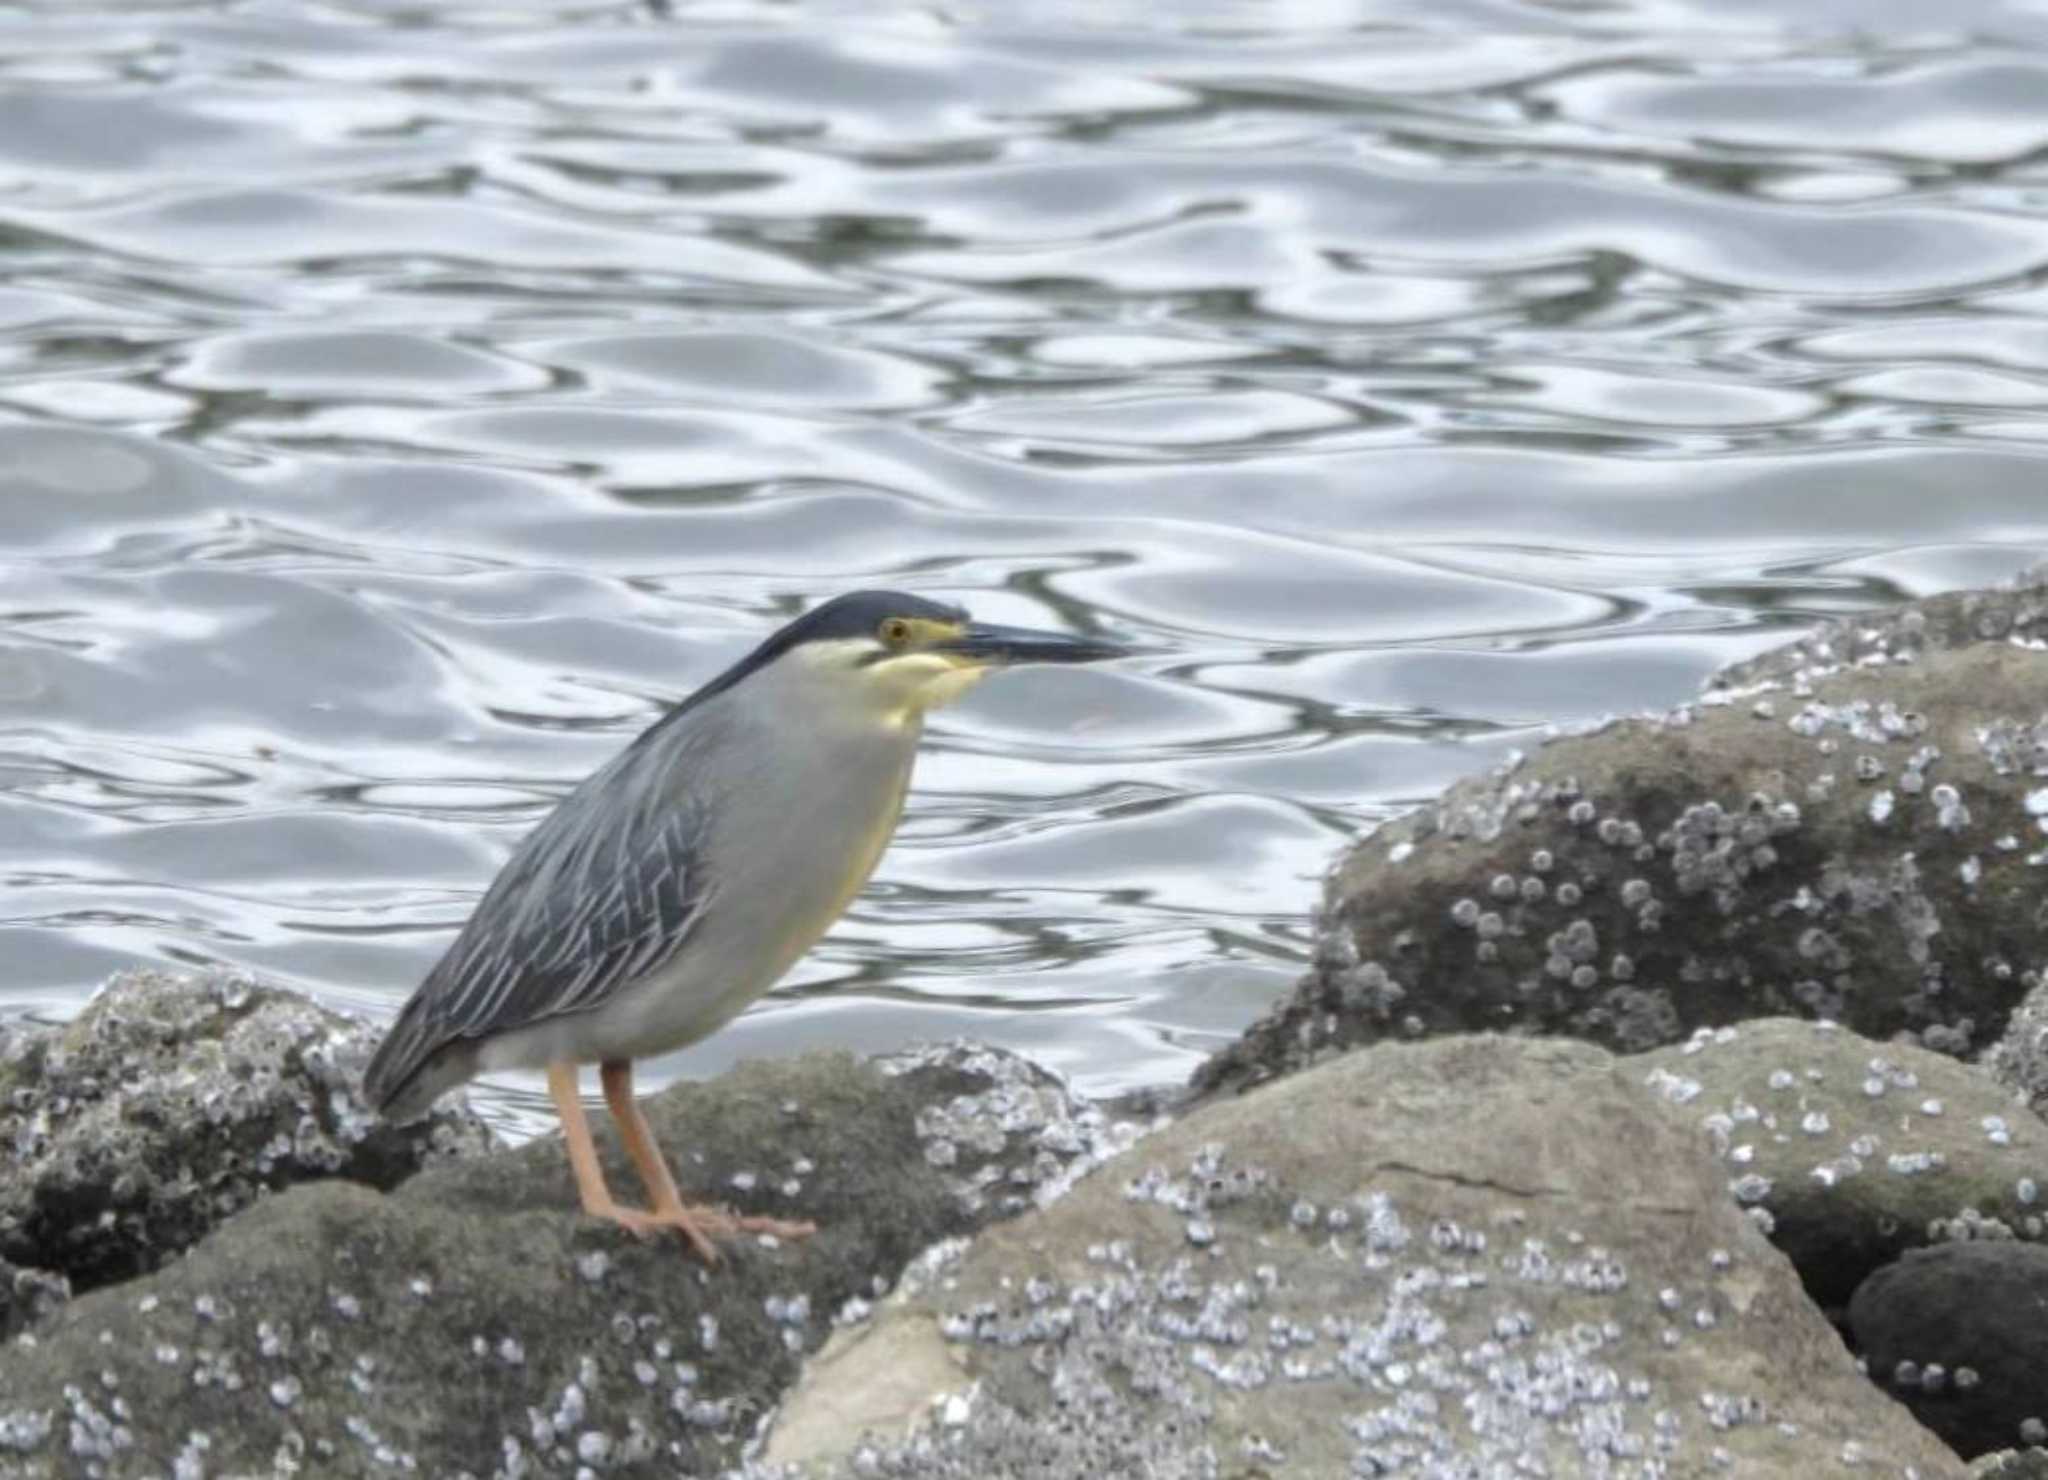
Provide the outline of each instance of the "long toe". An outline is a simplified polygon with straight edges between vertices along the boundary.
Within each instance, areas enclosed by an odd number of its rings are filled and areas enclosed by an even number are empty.
[[[817,1232],[817,1225],[809,1221],[792,1221],[763,1216],[742,1216],[735,1219],[737,1229],[745,1232],[770,1234],[779,1238],[794,1239],[808,1238]]]
[[[683,1210],[701,1226],[714,1233],[725,1236],[748,1233],[773,1235],[779,1238],[796,1239],[808,1237],[816,1233],[817,1227],[813,1222],[785,1220],[767,1216],[741,1215],[728,1207],[699,1206]]]
[[[698,1216],[698,1211],[680,1206],[656,1211],[647,1215],[654,1227],[672,1229],[681,1234],[708,1265],[717,1266],[722,1258],[709,1236],[717,1230]]]
[[[707,1264],[718,1265],[720,1256],[709,1235],[723,1230],[714,1225],[708,1226],[695,1210],[680,1207],[648,1211],[613,1204],[607,1207],[587,1210],[591,1215],[615,1223],[643,1240],[651,1238],[663,1231],[672,1230],[680,1233]]]

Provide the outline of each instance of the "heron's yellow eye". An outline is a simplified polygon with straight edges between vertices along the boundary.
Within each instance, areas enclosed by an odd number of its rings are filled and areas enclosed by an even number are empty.
[[[912,627],[908,620],[901,618],[884,619],[879,628],[879,636],[882,642],[892,647],[901,647],[908,643],[912,634]]]

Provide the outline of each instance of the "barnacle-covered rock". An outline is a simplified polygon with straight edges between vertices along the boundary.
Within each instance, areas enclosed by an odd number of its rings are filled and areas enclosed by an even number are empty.
[[[643,1242],[583,1214],[558,1138],[425,1169],[387,1194],[338,1178],[265,1197],[164,1269],[57,1307],[0,1352],[0,1480],[96,1474],[114,1479],[171,1474],[461,1475],[714,1474],[732,1466],[802,1361],[839,1323],[859,1323],[923,1249],[962,1238],[1004,1211],[1033,1204],[1134,1134],[1073,1097],[1057,1077],[999,1050],[958,1043],[869,1064],[842,1053],[746,1064],[710,1083],[675,1085],[643,1103],[687,1196],[821,1225],[809,1240],[728,1242],[720,1268],[710,1272],[674,1237]],[[612,1188],[634,1202],[639,1188],[605,1116],[594,1125]]]
[[[2030,1444],[2023,1448],[2006,1448],[1980,1455],[1973,1461],[1969,1471],[1971,1480],[2048,1480],[2048,1448]],[[2048,1425],[2044,1425],[2044,1437],[2048,1437]]]
[[[2017,645],[2038,651],[2048,648],[2048,562],[2033,567],[2006,585],[1941,593],[1885,610],[1834,618],[1794,641],[1727,668],[1716,678],[1712,687],[1738,689],[1765,682],[1799,683],[1847,666],[1882,667],[1987,643]]]
[[[977,1218],[1012,1215],[1052,1201],[1080,1174],[1134,1141],[1143,1127],[1079,1096],[1056,1073],[1015,1053],[968,1040],[916,1045],[872,1060],[884,1075],[909,1077],[921,1101],[914,1125],[928,1163],[944,1172],[964,1209]]]
[[[1870,1038],[1900,1037],[1965,1057],[1998,1037],[2048,953],[2048,588],[2032,583],[2013,590],[1943,597],[1813,638],[1724,675],[1699,703],[1556,740],[1379,829],[1342,859],[1329,881],[1313,968],[1290,996],[1196,1073],[1201,1092],[1244,1087],[1362,1042],[1478,1029],[1574,1035],[1626,1053],[1681,1040],[1697,1028],[1775,1014],[1837,1020]]]
[[[11,1033],[0,1052],[0,1258],[61,1273],[82,1290],[155,1268],[263,1194],[301,1181],[336,1176],[389,1187],[435,1159],[482,1151],[491,1141],[485,1125],[458,1101],[446,1102],[427,1119],[401,1128],[381,1123],[359,1097],[360,1073],[377,1039],[375,1028],[237,972],[214,969],[190,974],[138,969],[111,977],[75,1019],[61,1028]]]
[[[1722,1171],[1694,1129],[1673,1122],[1627,1064],[1583,1043],[1486,1036],[1372,1048],[1239,1097],[1205,1104],[1096,1172],[1054,1205],[984,1231],[966,1250],[947,1250],[872,1321],[837,1335],[778,1415],[750,1476],[1020,1480],[1027,1476],[1650,1475],[1961,1474],[1959,1461],[1862,1376],[1785,1261],[1725,1195]]]
[[[1703,1131],[1723,1166],[1729,1192],[1794,1262],[1810,1294],[1825,1307],[1841,1307],[1865,1276],[1910,1249],[1954,1240],[2048,1241],[2048,1127],[1982,1070],[1907,1044],[1873,1042],[1831,1025],[1770,1018],[1695,1034],[1687,1043],[1637,1056],[1627,1066],[1682,1125]]]
[[[1985,1049],[1980,1062],[2001,1085],[2009,1089],[2038,1115],[2048,1118],[2048,983],[2037,966],[2022,975],[2029,989],[2007,1022],[1999,1038]]]

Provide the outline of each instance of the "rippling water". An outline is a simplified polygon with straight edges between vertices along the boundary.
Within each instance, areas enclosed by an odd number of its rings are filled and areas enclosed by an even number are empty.
[[[732,1030],[659,1068],[695,1075],[742,1055],[967,1032],[1028,1049],[1099,1090],[1176,1077],[1294,976],[1320,871],[1348,837],[1561,721],[1663,703],[1813,617],[2010,574],[2048,544],[2048,17],[2037,6],[1856,0],[1004,5],[387,3],[52,4],[0,11],[0,1010],[61,1017],[108,971],[139,959],[238,962],[367,1012],[389,1013],[430,965],[522,829],[635,730],[801,605],[845,587],[886,582],[969,602],[982,617],[1103,629],[1159,650],[1110,670],[1020,672],[939,717],[904,830],[852,914],[774,996]],[[508,1080],[493,1103],[516,1121],[534,1085]]]

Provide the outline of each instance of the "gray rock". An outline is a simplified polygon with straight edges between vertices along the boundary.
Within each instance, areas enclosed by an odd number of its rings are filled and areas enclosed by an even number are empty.
[[[998,1052],[958,1046],[895,1057],[885,1070],[836,1053],[744,1066],[710,1084],[677,1086],[647,1101],[647,1112],[687,1191],[759,1213],[818,1219],[822,1231],[802,1243],[729,1245],[721,1268],[704,1270],[677,1240],[644,1243],[582,1215],[558,1139],[427,1169],[388,1194],[336,1179],[262,1199],[177,1261],[142,1279],[79,1296],[0,1353],[0,1477],[185,1474],[453,1475],[712,1474],[731,1464],[810,1348],[890,1289],[907,1260],[933,1242],[965,1234],[1015,1198],[1031,1203],[1117,1140],[1114,1130],[1040,1071]],[[631,1201],[638,1188],[606,1123],[598,1128],[609,1179]]]
[[[1968,1458],[2017,1444],[2038,1445],[2048,1438],[2048,1318],[2048,1247],[2010,1242],[1975,1242],[1915,1251],[1870,1276],[1856,1292],[1849,1308],[1849,1325],[1873,1379],[1886,1385],[1928,1427]]]
[[[1483,1036],[1372,1048],[1240,1097],[1208,1103],[1095,1173],[1053,1206],[988,1230],[955,1259],[934,1258],[874,1320],[838,1334],[779,1413],[752,1475],[972,1477],[1143,1475],[1152,1477],[1807,1474],[1960,1475],[1960,1461],[1861,1376],[1832,1328],[1805,1299],[1792,1269],[1724,1195],[1724,1171],[1620,1063],[1586,1044]]]
[[[1478,1029],[1558,1033],[1632,1052],[1684,1039],[1693,1029],[1774,1014],[1838,1019],[1869,1038],[1901,1036],[1948,1053],[1969,1054],[1995,1038],[2047,959],[2048,665],[2040,588],[2029,587],[1967,617],[1999,632],[1999,640],[1947,647],[1927,638],[1966,620],[1899,614],[1873,630],[1920,632],[1921,643],[1876,641],[1849,666],[1838,648],[1812,647],[1751,666],[1749,688],[1719,687],[1700,704],[1555,741],[1525,761],[1456,785],[1437,803],[1386,825],[1352,850],[1331,876],[1313,969],[1288,998],[1196,1073],[1203,1093],[1248,1086],[1365,1041]],[[1969,612],[1961,598],[1924,607]]]
[[[340,1176],[387,1188],[436,1159],[481,1151],[491,1139],[482,1122],[457,1102],[408,1127],[379,1123],[358,1097],[359,1074],[377,1037],[373,1028],[236,973],[217,969],[186,975],[139,969],[110,978],[73,1022],[59,1029],[11,1035],[0,1047],[0,1141],[12,1154],[0,1172],[0,1258],[62,1274],[82,1290],[155,1268],[266,1192],[309,1179]]]
[[[1700,1033],[1683,1045],[1632,1058],[1628,1069],[1668,1107],[1678,1123],[1706,1131],[1737,1204],[1754,1210],[1799,1271],[1810,1295],[1826,1307],[1840,1307],[1869,1273],[1914,1247],[1967,1238],[2041,1240],[2048,1231],[2048,1130],[1983,1071],[1911,1045],[1874,1043],[1841,1029],[1797,1020],[1767,1019]]]

